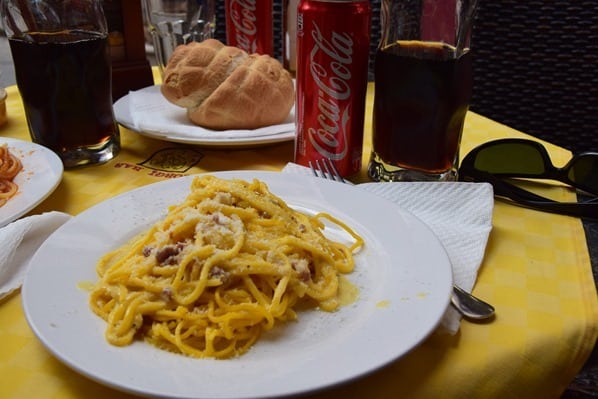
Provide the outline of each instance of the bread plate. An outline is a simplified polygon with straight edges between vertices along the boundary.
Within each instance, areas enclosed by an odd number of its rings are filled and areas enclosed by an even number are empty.
[[[165,99],[160,92],[160,86],[154,85],[136,91],[132,91],[118,100],[114,105],[115,119],[126,128],[144,136],[165,141],[215,147],[235,147],[258,146],[294,140],[295,136],[295,112],[294,106],[289,115],[283,123],[252,130],[227,130],[219,131],[207,129],[193,124],[187,117],[185,109],[172,104]]]

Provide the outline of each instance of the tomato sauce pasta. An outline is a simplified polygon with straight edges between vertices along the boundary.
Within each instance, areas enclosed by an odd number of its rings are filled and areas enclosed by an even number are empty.
[[[90,308],[107,322],[105,335],[108,342],[118,346],[128,345],[136,339],[143,339],[160,348],[195,357],[227,358],[245,353],[256,341],[262,332],[273,328],[276,323],[296,319],[297,315],[294,309],[300,303],[314,306],[326,311],[335,311],[339,306],[339,274],[352,272],[354,265],[353,253],[363,246],[363,240],[346,225],[327,214],[307,215],[293,210],[281,199],[271,193],[262,181],[225,180],[210,176],[194,177],[190,193],[182,203],[170,207],[165,218],[123,246],[103,256],[97,264],[98,282],[90,294]],[[347,245],[325,238],[323,217],[339,225],[353,237],[353,244]]]
[[[10,152],[6,144],[2,144],[0,147],[0,207],[4,205],[7,201],[17,193],[18,189],[18,185],[13,180],[16,175],[21,171],[22,165],[18,157]]]

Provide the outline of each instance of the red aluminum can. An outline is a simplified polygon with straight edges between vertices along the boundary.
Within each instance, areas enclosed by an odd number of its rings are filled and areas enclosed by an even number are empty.
[[[331,158],[343,176],[350,176],[360,171],[362,162],[363,132],[368,73],[371,15],[371,6],[368,0],[349,1],[301,0],[298,6],[297,17],[297,63],[296,82],[297,86],[296,117],[297,136],[295,143],[295,163],[307,166],[309,161],[325,158]]]
[[[228,45],[240,48],[251,54],[256,53],[274,56],[273,51],[273,0],[225,0],[226,37]]]

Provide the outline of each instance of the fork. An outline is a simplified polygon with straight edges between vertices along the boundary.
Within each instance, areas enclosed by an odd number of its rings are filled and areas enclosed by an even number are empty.
[[[451,303],[455,309],[468,319],[479,320],[492,318],[495,310],[493,306],[467,292],[453,283],[453,291],[451,297]],[[323,158],[318,160],[307,162],[310,168],[315,176],[318,177],[344,183],[353,184],[342,177],[332,160],[328,158]]]
[[[333,180],[339,182],[346,183],[350,183],[349,181],[345,180],[339,172],[333,160],[329,158],[324,158],[313,161],[309,161],[308,164],[314,175],[321,178]]]

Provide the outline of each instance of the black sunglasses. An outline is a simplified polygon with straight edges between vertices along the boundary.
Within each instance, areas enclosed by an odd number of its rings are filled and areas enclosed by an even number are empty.
[[[506,178],[543,179],[556,180],[567,184],[587,194],[598,196],[598,152],[586,152],[575,155],[562,169],[554,166],[547,151],[543,145],[536,141],[521,139],[502,139],[485,143],[477,147],[467,154],[461,163],[459,170],[459,180],[466,181],[488,182],[493,185],[495,195],[507,198],[522,205],[545,211],[574,216],[598,219],[598,197],[587,202],[563,203],[546,198],[519,187],[509,182]]]

